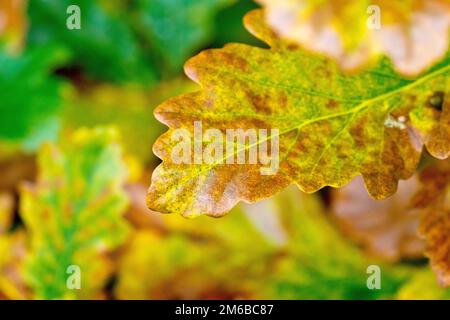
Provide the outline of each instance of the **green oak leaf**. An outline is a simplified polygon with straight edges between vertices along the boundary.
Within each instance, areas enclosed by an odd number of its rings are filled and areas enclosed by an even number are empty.
[[[70,138],[59,145],[49,144],[44,145],[38,155],[39,172],[37,182],[33,184],[26,184],[22,187],[20,213],[26,227],[29,246],[29,251],[24,268],[26,278],[38,299],[94,298],[104,284],[111,272],[111,263],[107,258],[106,254],[124,242],[129,227],[122,215],[127,207],[127,195],[123,188],[126,177],[126,168],[121,156],[121,150],[114,130],[106,128],[80,129]],[[67,285],[68,278],[73,271],[72,266],[79,267],[81,286],[80,290],[72,290]]]

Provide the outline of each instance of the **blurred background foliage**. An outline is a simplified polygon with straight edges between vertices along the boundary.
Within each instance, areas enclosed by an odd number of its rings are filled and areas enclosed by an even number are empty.
[[[0,9],[0,298],[7,299],[251,299],[336,299],[449,298],[450,292],[440,288],[418,249],[402,251],[398,241],[406,227],[402,219],[393,231],[389,220],[392,203],[376,204],[368,198],[360,206],[383,212],[386,222],[368,239],[359,239],[358,226],[341,225],[352,215],[358,215],[358,209],[347,205],[356,191],[351,189],[307,195],[292,187],[274,198],[253,205],[241,205],[221,220],[204,217],[192,220],[150,212],[145,205],[145,195],[152,171],[158,163],[151,151],[152,143],[166,129],[153,118],[153,110],[158,104],[175,95],[196,90],[196,86],[183,76],[183,62],[202,49],[221,46],[230,41],[264,46],[245,31],[241,22],[244,14],[257,6],[248,0],[1,0]],[[71,3],[81,6],[82,30],[66,29],[66,9]],[[382,272],[382,289],[370,291],[366,285],[368,265],[380,265]],[[78,265],[81,269],[81,290],[69,290],[66,285],[68,265]]]

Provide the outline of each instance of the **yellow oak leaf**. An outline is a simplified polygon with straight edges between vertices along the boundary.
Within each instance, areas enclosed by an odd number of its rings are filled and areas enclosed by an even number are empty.
[[[258,0],[266,9],[266,17],[269,24],[278,35],[304,47],[327,55],[338,61],[342,68],[349,70],[353,70],[366,64],[378,56],[384,54],[390,57],[397,71],[405,75],[412,76],[421,73],[446,54],[449,46],[450,14],[450,3],[446,0],[412,0],[402,1],[380,0],[365,0],[361,1],[347,0],[324,1],[312,0]]]
[[[185,70],[189,77],[201,85],[202,90],[170,99],[155,110],[156,118],[171,128],[155,142],[153,151],[164,162],[154,171],[147,201],[150,208],[161,213],[178,213],[190,218],[203,214],[220,217],[240,201],[254,202],[271,196],[293,183],[309,194],[325,186],[341,187],[358,175],[362,175],[369,193],[376,199],[382,199],[395,193],[399,179],[410,178],[417,168],[424,144],[433,156],[444,159],[450,154],[449,137],[449,121],[450,55],[429,71],[413,80],[399,77],[387,62],[383,61],[375,67],[355,75],[344,74],[333,61],[300,50],[279,39],[266,24],[261,9],[248,14],[245,20],[247,29],[270,45],[268,49],[239,44],[230,44],[221,49],[204,51],[186,63]]]
[[[123,216],[128,204],[128,199],[124,187],[127,174],[116,130],[109,128],[98,127],[93,129],[80,129],[59,144],[46,144],[41,148],[38,158],[38,176],[35,184],[27,183],[22,186],[21,193],[20,213],[25,225],[29,250],[24,267],[26,280],[32,288],[37,299],[96,298],[113,270],[113,265],[108,254],[124,242],[128,232],[128,225]]]

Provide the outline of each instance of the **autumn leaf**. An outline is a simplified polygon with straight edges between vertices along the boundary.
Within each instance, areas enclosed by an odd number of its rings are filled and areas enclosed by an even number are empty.
[[[98,298],[98,293],[112,272],[112,263],[106,254],[124,242],[128,227],[122,215],[127,207],[127,196],[123,189],[126,173],[116,135],[113,129],[98,128],[93,130],[81,129],[58,146],[49,144],[43,146],[39,153],[39,174],[36,184],[24,184],[21,193],[20,213],[25,225],[30,251],[25,264],[26,278],[32,287],[36,298],[45,299],[80,298]],[[81,273],[81,290],[71,290],[65,285],[69,266],[78,266]]]
[[[441,285],[448,287],[450,286],[450,202],[450,161],[447,160],[438,162],[434,165],[430,166],[423,171],[421,175],[421,180],[423,187],[418,191],[416,196],[413,200],[413,206],[421,210],[421,218],[420,231],[424,238],[426,243],[426,254],[430,260],[431,266],[437,277]]]
[[[390,57],[397,71],[405,75],[414,76],[427,69],[437,61],[443,58],[449,48],[450,14],[450,3],[446,0],[419,0],[401,1],[379,0],[353,1],[346,0],[330,1],[298,0],[258,0],[266,9],[266,18],[269,24],[278,35],[304,47],[327,55],[336,60],[344,69],[353,70],[384,54]]]
[[[356,75],[347,75],[333,62],[292,47],[276,37],[264,23],[263,11],[253,11],[246,18],[246,28],[270,44],[271,50],[239,44],[231,44],[221,49],[203,51],[187,63],[185,69],[189,77],[201,85],[201,91],[170,99],[155,110],[156,117],[170,128],[154,145],[154,152],[164,163],[154,171],[147,203],[151,209],[164,213],[178,213],[188,217],[204,214],[219,216],[227,212],[239,201],[254,202],[273,195],[293,182],[305,192],[314,192],[325,186],[341,187],[360,173],[372,198],[382,199],[396,192],[398,180],[408,178],[415,172],[424,144],[433,156],[444,159],[450,154],[448,134],[450,109],[449,90],[450,55],[421,77],[411,80],[399,77],[385,61],[376,67]],[[250,145],[247,139],[237,147],[232,140],[232,153],[213,151],[208,161],[203,161],[204,153],[195,151],[200,159],[192,157],[192,152],[180,152],[179,129],[189,133],[191,150],[193,145],[210,146],[213,138],[195,134],[196,123],[201,123],[201,133],[213,128],[220,131],[223,144],[227,142],[224,137],[227,130],[266,130],[266,135],[257,136]],[[239,157],[258,150],[274,150],[272,154],[260,152],[257,164],[250,164],[249,156],[238,164]],[[177,157],[178,153],[189,159],[181,161]]]
[[[419,210],[411,207],[412,198],[421,187],[416,174],[406,181],[400,181],[398,189],[396,194],[384,200],[375,200],[370,198],[364,189],[364,184],[361,177],[357,177],[344,187],[332,191],[332,210],[334,219],[339,227],[345,234],[358,243],[371,255],[393,262],[403,259],[415,259],[423,257],[424,243],[419,237],[418,230],[420,215]]]

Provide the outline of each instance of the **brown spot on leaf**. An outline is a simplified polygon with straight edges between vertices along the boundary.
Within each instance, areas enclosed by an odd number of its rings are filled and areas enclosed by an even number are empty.
[[[335,100],[334,99],[330,99],[327,103],[326,107],[331,110],[335,109],[339,107],[339,103]]]
[[[238,68],[240,71],[245,72],[247,71],[248,63],[246,60],[234,54],[233,54],[226,52],[220,52],[220,56],[219,60],[224,64]]]
[[[287,50],[291,51],[295,51],[299,49],[300,48],[298,44],[293,43],[289,43],[286,48]]]
[[[267,114],[267,115],[272,113],[272,111],[269,104],[270,98],[267,94],[260,95],[258,94],[254,94],[250,90],[246,92],[254,108],[257,113]]]
[[[286,94],[287,93],[281,92],[278,97],[278,105],[279,103],[278,107],[281,108],[285,108],[287,106],[288,98]]]
[[[350,129],[349,131],[352,136],[355,143],[356,147],[360,149],[364,147],[366,143],[366,138],[364,133],[364,129],[366,121],[362,121],[364,120],[362,118],[361,121],[356,122]]]

